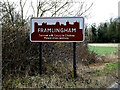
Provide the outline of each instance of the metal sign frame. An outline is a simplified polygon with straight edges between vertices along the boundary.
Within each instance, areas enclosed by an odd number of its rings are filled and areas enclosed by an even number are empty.
[[[85,40],[85,36],[84,23],[84,18],[82,17],[43,17],[39,18],[33,17],[31,19],[31,24],[30,37],[30,41],[33,42],[83,42]],[[34,25],[36,21],[38,24],[38,28],[40,24],[41,25],[47,23],[47,25],[53,25],[57,24],[58,21],[60,24],[61,25],[65,25],[65,23],[67,27],[67,22],[70,22],[68,24],[72,26],[73,24],[74,26],[75,22],[79,22],[79,27],[82,31],[82,34],[81,32],[78,36],[78,32],[77,34],[78,30],[77,31],[77,33],[76,31],[77,35],[76,37],[80,39],[80,36],[79,35],[81,34],[82,36],[81,35],[82,39],[78,41],[79,40],[71,40],[73,41],[69,40],[61,40],[63,41],[59,40],[36,40],[38,41],[34,40],[31,40],[32,36],[31,37],[32,33],[34,33],[35,26]]]

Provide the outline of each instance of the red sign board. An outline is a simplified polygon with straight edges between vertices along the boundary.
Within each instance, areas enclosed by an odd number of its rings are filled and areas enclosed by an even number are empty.
[[[84,19],[81,17],[63,17],[65,18],[61,17],[55,17],[51,18],[31,18],[31,25],[30,40],[33,42],[82,42],[84,39]]]

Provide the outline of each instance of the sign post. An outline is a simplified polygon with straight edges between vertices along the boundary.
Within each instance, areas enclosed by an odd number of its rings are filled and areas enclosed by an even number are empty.
[[[74,77],[75,79],[77,75],[76,74],[76,42],[73,42],[73,69]]]
[[[73,42],[73,63],[74,77],[76,77],[76,42],[83,42],[85,38],[84,29],[84,18],[82,17],[54,17],[38,18],[33,18],[35,17],[31,18],[31,23],[30,40],[32,42],[40,42],[40,56],[39,54],[40,58],[40,76],[42,73],[42,42]]]
[[[40,53],[39,57],[40,61],[39,62],[40,68],[39,72],[40,70],[40,75],[42,75],[42,42],[40,42]]]

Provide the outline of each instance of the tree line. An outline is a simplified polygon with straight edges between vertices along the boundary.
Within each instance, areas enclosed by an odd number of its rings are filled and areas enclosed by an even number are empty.
[[[85,31],[86,29],[86,35],[88,42],[93,43],[120,43],[120,25],[119,18],[112,19],[112,17],[109,21],[109,22],[100,23],[97,27],[96,24],[91,25],[90,28],[86,28]]]

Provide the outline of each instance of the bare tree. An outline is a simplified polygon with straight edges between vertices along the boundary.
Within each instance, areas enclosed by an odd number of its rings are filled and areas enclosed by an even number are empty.
[[[9,23],[13,24],[14,20],[14,14],[13,10],[14,12],[14,7],[12,7],[13,3],[11,5],[8,1],[8,0],[6,1],[8,2],[4,2],[2,3],[1,1],[0,5],[0,9],[1,17],[0,16],[1,20],[6,21],[6,19]]]
[[[37,3],[34,3],[33,0],[29,1],[29,0],[19,0],[19,5],[16,7],[20,6],[20,10],[18,11],[14,8],[17,8],[15,7],[15,3],[13,1],[12,5],[9,1],[9,0],[6,1],[2,0],[2,4],[1,8],[2,7],[1,11],[0,11],[3,17],[4,19],[9,19],[5,21],[9,22],[8,21],[12,23],[15,23],[15,20],[19,25],[18,20],[22,26],[26,23],[25,22],[26,18],[29,18],[29,16],[27,16],[31,14],[33,17],[52,17],[65,16],[63,17],[72,16],[81,16],[85,17],[89,16],[90,12],[91,7],[92,9],[93,3],[89,4],[88,5],[87,1],[83,0],[78,1],[68,0],[37,0]],[[30,14],[26,14],[27,15],[25,19],[25,14],[24,8],[25,10],[27,5],[28,6],[31,8],[28,8],[28,9],[30,12]],[[30,4],[30,6],[28,4],[28,2],[32,2]],[[37,4],[38,5],[33,5],[33,4]],[[4,18],[4,17],[8,17],[6,18]]]
[[[23,11],[25,10],[23,10],[27,1],[28,0],[24,0],[26,1],[22,4],[22,0],[20,0],[20,6],[21,10],[20,8],[21,12],[21,23],[23,27],[24,23],[24,14]]]
[[[36,8],[34,5],[33,7],[33,3],[31,0],[31,6],[34,14],[32,15],[35,17],[40,17],[47,16],[51,17],[58,16],[84,16],[86,17],[90,14],[87,14],[93,5],[93,3],[92,3],[88,6],[87,2],[85,0],[83,1],[78,1],[76,2],[72,0],[58,0],[60,1],[56,0],[49,0],[51,1],[47,0],[39,0],[39,1],[37,0],[37,4]],[[37,14],[35,16],[35,10]]]

